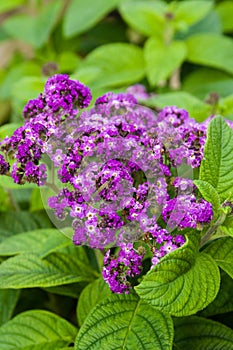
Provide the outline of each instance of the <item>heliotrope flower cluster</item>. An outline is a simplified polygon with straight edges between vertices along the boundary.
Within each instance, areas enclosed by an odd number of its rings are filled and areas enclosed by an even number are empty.
[[[199,124],[189,117],[188,112],[173,106],[164,108],[156,115],[151,109],[138,105],[137,98],[146,99],[150,96],[139,86],[131,87],[128,93],[108,93],[98,98],[91,109],[79,112],[90,104],[91,98],[89,89],[77,81],[73,81],[66,75],[56,75],[48,79],[44,91],[37,99],[29,101],[22,112],[26,122],[10,137],[1,142],[1,149],[6,157],[0,156],[0,174],[10,173],[16,183],[32,182],[42,185],[46,184],[55,190],[55,195],[49,198],[48,203],[57,218],[61,221],[69,218],[74,231],[73,242],[78,245],[87,245],[93,248],[103,249],[113,247],[120,247],[119,253],[114,253],[111,249],[107,251],[104,260],[103,276],[113,292],[120,293],[128,293],[131,286],[130,280],[141,273],[145,249],[134,248],[134,242],[140,242],[148,247],[154,267],[166,254],[184,245],[183,228],[200,228],[211,221],[213,213],[211,204],[198,196],[198,192],[191,179],[179,176],[181,167],[198,168],[203,157],[206,138],[207,123]],[[47,170],[43,160],[43,154],[49,155],[52,163]],[[10,170],[9,161],[13,157],[14,162]],[[54,182],[54,168],[57,176]]]
[[[49,78],[45,86],[44,92],[35,99],[28,102],[24,108],[23,115],[25,121],[24,125],[17,129],[11,137],[8,137],[0,143],[0,151],[3,151],[7,159],[12,159],[16,161],[13,163],[11,175],[16,183],[21,184],[27,182],[32,182],[41,185],[45,184],[46,178],[46,168],[44,164],[38,165],[43,154],[47,152],[47,143],[49,139],[66,119],[74,117],[78,112],[78,108],[84,108],[89,105],[91,98],[90,90],[78,81],[72,81],[67,75],[61,74]]]

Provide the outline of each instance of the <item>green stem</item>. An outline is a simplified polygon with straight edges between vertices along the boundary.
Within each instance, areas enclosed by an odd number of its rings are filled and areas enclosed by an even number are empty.
[[[226,214],[224,212],[213,225],[209,228],[205,234],[201,239],[201,247],[202,247],[208,242],[210,238],[215,232],[220,225],[224,222],[226,218]]]

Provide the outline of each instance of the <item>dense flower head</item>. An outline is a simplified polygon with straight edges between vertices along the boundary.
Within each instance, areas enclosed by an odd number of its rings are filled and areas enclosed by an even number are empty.
[[[164,206],[162,211],[162,215],[164,220],[171,228],[178,227],[179,229],[186,228],[197,228],[197,225],[201,223],[208,223],[212,220],[213,216],[212,205],[208,202],[203,199],[197,200],[194,194],[189,195],[183,194],[185,195],[179,195],[174,198],[169,200]]]
[[[9,157],[15,159],[12,169],[12,177],[15,182],[19,184],[26,182],[33,182],[39,185],[43,185],[46,181],[46,172],[45,165],[41,166],[39,165],[42,155],[49,152],[49,147],[48,140],[55,134],[56,134],[64,121],[64,117],[71,118],[75,118],[79,109],[86,108],[89,104],[91,100],[91,94],[89,88],[77,81],[69,79],[68,75],[62,74],[58,74],[48,79],[44,91],[35,99],[29,101],[24,108],[23,115],[25,122],[23,126],[17,129],[11,137],[7,138],[0,143],[0,149]],[[55,166],[59,163],[55,160]],[[55,157],[59,158],[58,153]]]
[[[198,191],[190,178],[183,177],[182,168],[191,169],[198,168],[203,158],[206,139],[207,122],[200,124],[189,117],[188,112],[175,106],[165,107],[157,114],[152,110],[137,103],[137,98],[146,99],[150,97],[140,85],[128,89],[127,93],[108,93],[98,98],[90,110],[85,109],[91,101],[91,94],[89,88],[63,74],[58,74],[48,79],[44,91],[37,98],[28,102],[23,111],[25,122],[14,134],[1,142],[0,149],[3,153],[0,157],[0,174],[10,174],[16,183],[34,182],[39,186],[46,184],[54,190],[54,195],[48,199],[48,204],[57,219],[72,226],[74,232],[73,243],[99,249],[112,248],[105,254],[103,276],[113,292],[120,293],[128,293],[133,279],[141,273],[145,248],[135,249],[135,242],[140,242],[150,250],[152,268],[165,256],[185,244],[184,229],[201,229],[213,219],[213,212],[211,204],[199,197]],[[115,247],[121,247],[118,252],[114,251]],[[42,162],[46,154],[46,165]],[[10,159],[14,163],[10,169]],[[49,166],[48,155],[51,161]]]
[[[102,274],[104,279],[108,284],[112,292],[119,293],[124,293],[128,294],[131,286],[129,279],[136,276],[141,274],[142,268],[142,261],[145,251],[140,252],[134,248],[132,243],[120,243],[120,250],[117,256],[112,255],[110,250],[107,251],[104,258],[104,266]]]

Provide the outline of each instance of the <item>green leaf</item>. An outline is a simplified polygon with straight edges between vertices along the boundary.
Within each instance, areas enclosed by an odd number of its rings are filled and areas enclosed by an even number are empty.
[[[30,211],[32,211],[43,210],[45,207],[43,201],[42,202],[41,189],[39,188],[34,188],[31,195],[30,202]]]
[[[213,257],[219,267],[224,270],[227,274],[233,278],[233,237],[224,237],[215,241],[208,246],[204,251]]]
[[[6,290],[0,290],[0,326],[7,322],[12,316],[14,309],[19,298],[20,292],[21,291],[8,289]]]
[[[233,216],[227,216],[225,220],[221,226],[219,226],[220,231],[227,235],[232,236],[233,238]]]
[[[20,124],[16,123],[7,123],[9,124],[5,124],[0,127],[0,140],[3,140],[5,137],[9,136],[8,137],[12,136],[15,130],[21,126]]]
[[[86,31],[99,22],[103,18],[111,11],[117,6],[118,0],[99,0],[97,1],[87,0],[84,2],[81,0],[72,0],[72,1],[64,17],[64,26],[63,30],[66,37],[68,37],[82,33]]]
[[[220,314],[228,313],[233,311],[233,300],[232,295],[233,285],[233,281],[223,270],[221,273],[221,283],[219,292],[216,298],[212,303],[208,305],[206,309],[202,310],[200,314],[202,316],[207,317]]]
[[[146,64],[147,76],[150,83],[153,86],[167,79],[181,64],[184,60],[186,55],[186,48],[184,43],[180,41],[174,41],[167,45],[163,43],[163,41],[155,37],[152,37],[147,40],[144,50]]]
[[[91,52],[80,67],[75,73],[75,76],[79,77],[79,80],[85,83],[92,83],[92,87],[119,86],[136,82],[140,80],[144,77],[144,62],[142,49],[134,45],[123,43],[115,43],[101,46]]]
[[[167,349],[171,350],[172,346],[173,332],[173,327],[171,318],[167,315],[150,307],[145,303],[140,301],[135,295],[114,295],[98,304],[89,315],[85,321],[78,334],[75,344],[75,350],[94,350],[120,349],[124,350],[128,349],[147,350],[163,350]]]
[[[191,114],[189,115],[199,121],[203,121],[204,120],[210,115],[210,111],[211,109],[209,105],[207,105],[197,98],[186,92],[171,92],[162,94],[155,97],[152,97],[147,100],[143,102],[150,107],[157,107],[162,108],[166,106],[176,106],[179,108],[184,108]]]
[[[134,29],[139,32],[147,36],[156,36],[162,38],[165,27],[165,17],[164,15],[166,11],[167,5],[162,1],[157,0],[147,1],[137,1],[131,0],[129,1],[121,1],[119,8],[121,15],[126,22]]]
[[[82,292],[78,301],[77,310],[78,323],[81,326],[90,312],[96,305],[98,303],[104,299],[105,299],[111,295],[110,289],[109,288],[105,281],[101,278],[87,285],[83,291]]]
[[[191,0],[187,0],[189,1],[176,2],[172,2],[170,5],[170,9],[171,11],[174,15],[174,24],[175,28],[182,29],[186,30],[188,26],[192,25],[197,22],[199,21],[208,14],[208,12],[212,9],[213,5],[213,1]]]
[[[31,16],[27,14],[22,14],[16,15],[5,20],[3,24],[3,29],[11,36],[29,44],[36,48],[40,47],[45,43],[49,36],[56,22],[58,13],[60,10],[63,3],[61,0],[57,0],[46,5],[42,7],[42,11],[36,16]]]
[[[1,350],[42,350],[58,350],[62,347],[67,346],[74,341],[77,331],[74,326],[64,319],[50,312],[42,310],[31,310],[19,314],[0,328],[0,346]]]
[[[175,333],[174,348],[181,350],[205,350],[233,350],[233,331],[229,328],[217,322],[200,317],[192,316],[193,317],[180,318],[174,319],[175,329]]]
[[[1,84],[0,89],[0,93],[1,99],[7,99],[12,97],[12,88],[13,84],[22,78],[23,78],[27,76],[33,76],[33,77],[37,76],[41,76],[41,68],[39,65],[29,61],[29,62],[18,64],[10,69],[4,80]]]
[[[31,253],[19,255],[8,259],[0,265],[0,288],[10,288],[17,289],[21,288],[44,287],[49,287],[78,282],[88,281],[92,281],[97,274],[86,264],[84,262],[73,257],[59,252],[51,254],[44,259],[39,258],[38,256]]]
[[[11,10],[21,5],[24,5],[26,2],[26,0],[7,0],[9,1],[4,1],[0,3],[0,12],[10,11]]]
[[[57,250],[68,245],[72,244],[71,240],[64,236],[59,230],[55,229],[39,229],[35,230],[21,233],[17,234],[17,238],[14,236],[7,238],[2,242],[0,244],[0,255],[3,256],[15,255],[25,253],[33,253],[37,254],[42,257],[44,257],[52,252]]]
[[[63,6],[64,6],[64,2],[61,0],[57,0],[51,2],[47,4],[43,4],[41,13],[39,15],[34,23],[34,33],[35,39],[34,44],[36,48],[38,48],[42,46],[47,40],[58,19],[59,13]]]
[[[213,186],[207,182],[202,180],[194,180],[194,183],[197,187],[201,194],[204,199],[212,204],[214,212],[217,213],[220,207],[220,200],[219,196],[217,192]]]
[[[222,28],[224,32],[229,32],[233,31],[233,23],[232,18],[233,8],[233,4],[231,0],[226,0],[228,1],[222,1],[222,2],[217,4],[216,9],[221,19],[222,24]]]
[[[30,189],[38,188],[38,186],[34,183],[27,183],[23,185],[16,184],[11,177],[3,175],[1,175],[0,182],[0,186],[4,187],[8,189]]]
[[[78,299],[82,291],[86,286],[88,282],[79,282],[77,283],[73,283],[65,285],[58,286],[52,287],[43,288],[46,292],[60,295],[64,296],[68,296],[75,299]]]
[[[208,127],[207,134],[207,139],[204,150],[204,158],[202,161],[200,169],[200,179],[210,183],[214,187],[218,193],[220,197],[220,199],[225,200],[229,195],[233,193],[233,131],[227,124],[222,117],[218,116],[213,119],[210,123]]]
[[[204,99],[209,93],[214,92],[218,93],[222,97],[228,96],[229,92],[233,90],[233,78],[229,75],[224,72],[212,69],[206,68],[203,68],[196,70],[188,75],[185,79],[182,86],[183,89],[199,98]]]
[[[26,104],[29,99],[33,99],[38,97],[37,96],[44,90],[45,81],[46,79],[42,77],[23,77],[16,82],[12,84],[12,97],[16,99],[21,101]]]
[[[187,31],[181,31],[176,34],[176,38],[180,40],[183,40],[193,35],[201,33],[213,33],[222,34],[222,28],[220,19],[218,14],[215,10],[211,10],[208,14],[199,21],[190,26]]]
[[[37,212],[31,213],[24,211],[18,212],[12,212],[0,213],[0,220],[1,224],[0,229],[0,242],[6,238],[14,235],[20,233],[35,230],[41,228],[46,228],[51,227],[51,223],[47,216],[45,216],[43,212]]]
[[[220,276],[218,268],[213,259],[208,255],[204,253],[198,253],[198,240],[196,232],[192,232],[187,237],[187,241],[184,246],[172,252],[163,258],[159,264],[157,265],[145,275],[140,285],[134,288],[141,298],[151,305],[163,311],[175,316],[185,316],[193,314],[204,308],[215,299],[219,289],[220,281]]]
[[[197,64],[204,65],[212,67],[221,69],[232,74],[233,74],[233,67],[232,63],[233,51],[233,39],[221,35],[215,34],[199,34],[192,36],[186,40],[187,48],[188,50],[187,55],[187,59],[191,62]]]

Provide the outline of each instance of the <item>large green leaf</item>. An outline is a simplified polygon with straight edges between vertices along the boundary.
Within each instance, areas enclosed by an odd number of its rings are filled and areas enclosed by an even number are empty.
[[[0,326],[6,322],[10,319],[12,315],[17,302],[19,298],[20,291],[16,290],[6,289],[8,290],[0,290]]]
[[[135,289],[141,298],[150,304],[163,311],[175,316],[185,316],[193,314],[204,308],[215,299],[219,289],[220,283],[220,276],[218,268],[212,257],[204,253],[198,253],[198,244],[197,233],[193,232],[187,237],[187,241],[183,247],[167,255],[151,270],[145,275],[141,283]]]
[[[211,203],[215,214],[216,213],[217,213],[220,207],[220,200],[219,196],[217,192],[213,186],[207,182],[202,180],[194,180],[194,184],[196,185],[202,196],[205,200]]]
[[[221,1],[221,2],[217,4],[216,9],[221,19],[222,24],[222,28],[224,32],[231,32],[233,29],[232,12],[233,14],[233,3],[231,0],[227,0],[225,1]]]
[[[97,305],[89,315],[85,321],[78,334],[75,344],[75,350],[98,350],[119,349],[124,350],[128,349],[147,350],[163,350],[172,348],[173,333],[173,327],[171,318],[141,301],[134,295],[113,295]]]
[[[180,318],[174,319],[175,328],[175,332],[174,349],[185,350],[189,349],[190,350],[233,350],[233,331],[229,328],[217,322],[200,317],[192,316],[193,317]]]
[[[98,303],[111,295],[110,289],[109,288],[105,281],[101,278],[100,278],[86,286],[84,290],[82,292],[78,301],[77,310],[77,314],[79,325],[81,326],[90,312],[95,306]]]
[[[137,1],[132,0],[128,1],[121,1],[119,9],[122,16],[127,23],[133,28],[137,31],[147,36],[158,36],[162,37],[164,32],[165,24],[165,17],[164,15],[166,11],[167,5],[162,1],[157,0],[147,1]]]
[[[177,106],[177,107],[186,109],[190,114],[191,117],[197,119],[195,120],[201,121],[205,120],[211,113],[211,109],[209,105],[207,105],[203,102],[194,96],[186,92],[181,91],[179,92],[171,92],[162,94],[155,97],[152,97],[145,101],[144,103],[150,107],[157,107],[162,108],[166,106]]]
[[[72,244],[71,240],[64,236],[59,230],[55,229],[40,229],[36,230],[26,232],[17,234],[17,238],[14,236],[7,238],[2,242],[0,244],[0,256],[6,256],[29,252],[37,254],[42,257],[46,256],[50,253],[68,245]]]
[[[77,332],[76,328],[64,319],[50,312],[42,310],[30,310],[17,315],[15,318],[8,322],[0,328],[0,346],[1,350],[53,350],[58,350],[65,346],[67,346],[73,342]]]
[[[227,313],[233,311],[233,301],[232,294],[233,286],[233,282],[232,278],[227,275],[224,271],[221,271],[221,283],[219,292],[215,300],[210,304],[205,309],[201,311],[200,315],[206,317],[212,316],[214,315]]]
[[[201,68],[191,73],[186,77],[182,86],[183,90],[185,90],[194,95],[202,99],[204,99],[209,93],[214,92],[218,93],[222,97],[228,96],[233,89],[233,78],[227,73],[212,69],[206,68]]]
[[[75,76],[84,83],[92,83],[92,87],[119,86],[136,82],[144,77],[144,65],[143,52],[140,48],[130,44],[122,43],[115,43],[101,46],[91,52],[86,58],[79,70],[75,72]]]
[[[154,37],[150,37],[146,42],[144,51],[145,55],[146,66],[147,74],[148,79],[151,85],[155,85],[167,79],[181,64],[184,60],[186,55],[186,47],[184,43],[180,41],[173,41],[168,45],[164,44],[164,42],[158,38]]]
[[[0,213],[0,223],[1,221],[0,230],[0,242],[6,238],[14,235],[20,233],[34,230],[42,228],[46,228],[51,227],[51,223],[47,216],[42,212],[37,212],[31,213],[24,211],[17,212],[12,212]]]
[[[233,39],[223,36],[216,34],[198,34],[193,36],[192,36],[186,40],[187,48],[188,50],[187,55],[187,59],[191,62],[198,64],[212,67],[221,69],[232,74],[233,74],[233,67],[232,63],[233,51]]]
[[[21,288],[44,287],[60,286],[60,285],[86,281],[91,282],[98,274],[94,271],[86,264],[83,261],[68,255],[61,253],[53,253],[43,260],[36,255],[28,253],[20,255],[10,258],[2,263],[0,266],[0,288],[10,288],[17,289]]]
[[[233,237],[224,237],[215,241],[208,246],[204,251],[211,255],[218,265],[220,267],[228,274],[233,278]]]
[[[171,2],[169,10],[174,14],[174,24],[175,28],[183,30],[187,30],[187,27],[199,21],[204,17],[206,16],[213,6],[213,1],[191,0],[186,1],[176,2]]]
[[[118,0],[97,0],[99,1],[86,0],[85,2],[81,0],[72,0],[66,13],[64,19],[64,35],[68,37],[79,34],[85,31],[93,26],[97,23],[108,13],[114,9],[118,2]]]
[[[200,171],[200,179],[208,182],[215,188],[219,195],[222,200],[226,199],[233,191],[233,131],[227,124],[222,117],[218,116],[211,121],[208,128],[207,133],[207,140],[205,145],[204,154],[204,158],[201,164]]]

